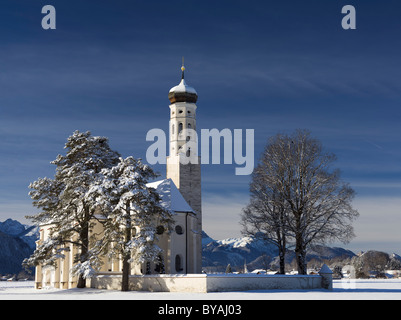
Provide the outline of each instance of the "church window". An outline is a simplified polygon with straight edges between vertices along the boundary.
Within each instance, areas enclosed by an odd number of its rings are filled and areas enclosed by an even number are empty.
[[[179,114],[182,114],[183,112],[183,110],[179,110]]]
[[[191,128],[192,127],[191,123],[188,123],[187,126],[187,128]]]
[[[189,114],[191,114],[191,111],[189,110],[186,112]]]
[[[175,230],[178,235],[182,235],[184,232],[183,228],[181,227],[183,226],[177,225],[175,228]]]
[[[182,133],[181,132],[183,129],[183,123],[180,122],[179,124],[178,133]]]
[[[176,133],[175,132],[175,126],[173,123],[172,128],[172,134]]]
[[[159,235],[163,234],[165,230],[163,226],[158,226],[156,229],[156,233]]]
[[[182,259],[180,255],[176,255],[175,258],[175,266],[176,272],[180,272],[183,271],[182,264]]]
[[[190,157],[191,151],[189,147],[186,152],[186,156],[189,157]]]

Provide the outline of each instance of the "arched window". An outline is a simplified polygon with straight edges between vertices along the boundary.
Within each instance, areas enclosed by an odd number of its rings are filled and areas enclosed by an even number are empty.
[[[182,235],[184,232],[183,227],[181,225],[177,225],[175,228],[175,230],[178,235]]]
[[[180,272],[183,271],[182,264],[182,259],[180,255],[176,255],[175,258],[175,266],[176,272]]]
[[[176,133],[175,132],[175,126],[173,123],[172,128],[172,134]]]
[[[183,129],[183,123],[180,122],[179,124],[178,133],[182,133],[181,132]]]
[[[192,127],[191,123],[188,123],[187,126],[188,129],[192,128]]]
[[[163,234],[165,230],[165,229],[164,227],[160,225],[161,226],[157,226],[156,229],[156,233],[159,235]]]

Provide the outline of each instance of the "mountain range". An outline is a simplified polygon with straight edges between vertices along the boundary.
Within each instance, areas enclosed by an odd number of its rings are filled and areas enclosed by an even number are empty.
[[[242,271],[245,267],[249,272],[260,269],[264,270],[278,268],[278,251],[276,245],[251,237],[242,237],[219,240],[212,239],[203,230],[202,235],[202,266],[204,271],[209,272],[224,272],[229,263],[233,271]],[[39,236],[39,227],[35,226],[25,225],[13,219],[8,219],[0,224],[0,275],[17,274],[23,270],[21,264],[23,260],[31,255],[35,248],[35,242]],[[352,251],[337,247],[331,247],[320,245],[315,245],[308,250],[306,259],[308,263],[308,268],[319,267],[324,263],[332,266],[337,265],[342,266],[350,263],[351,259],[357,256]],[[296,269],[295,254],[291,249],[286,254],[286,270]],[[387,257],[387,259],[393,259],[401,261],[401,257],[392,255]]]
[[[279,263],[277,247],[273,244],[262,240],[251,237],[230,238],[222,240],[215,240],[211,238],[203,231],[202,250],[202,259],[203,269],[212,272],[224,272],[229,263],[233,271],[242,271],[246,267],[249,272],[258,269],[265,269],[278,268]],[[308,250],[306,259],[308,263],[308,267],[318,267],[329,261],[341,265],[348,263],[356,254],[351,251],[342,248],[319,245],[314,245]],[[287,270],[296,269],[295,254],[293,250],[288,250],[286,254],[286,260]]]

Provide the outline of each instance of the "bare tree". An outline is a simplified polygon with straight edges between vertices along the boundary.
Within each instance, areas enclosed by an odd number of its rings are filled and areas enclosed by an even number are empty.
[[[336,159],[335,155],[324,151],[321,142],[311,137],[308,131],[298,130],[290,136],[279,134],[271,138],[265,149],[259,164],[253,176],[253,183],[256,179],[261,191],[264,183],[266,192],[255,192],[251,183],[251,203],[253,208],[247,208],[255,214],[261,209],[267,214],[264,219],[260,214],[259,228],[265,230],[266,235],[272,235],[266,230],[280,230],[284,238],[292,239],[295,245],[295,251],[299,274],[306,274],[306,250],[312,243],[324,243],[335,240],[346,243],[355,236],[351,222],[360,215],[351,205],[355,192],[349,185],[341,180],[339,170],[333,170],[332,165]],[[282,213],[277,216],[277,207]],[[262,227],[262,222],[271,228]],[[277,220],[278,216],[282,219],[279,224]]]
[[[250,202],[243,210],[241,218],[241,223],[243,227],[242,233],[249,236],[253,236],[257,238],[273,244],[277,246],[279,253],[279,258],[280,274],[285,274],[286,231],[285,233],[286,222],[284,202],[280,194],[275,190],[273,178],[265,174],[266,172],[260,164],[255,170],[253,174],[253,179],[250,186],[251,197]]]

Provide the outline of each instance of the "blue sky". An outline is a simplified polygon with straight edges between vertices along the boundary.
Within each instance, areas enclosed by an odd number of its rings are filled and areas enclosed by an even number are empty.
[[[185,56],[187,81],[199,94],[197,120],[198,128],[255,129],[255,159],[259,157],[268,137],[280,132],[289,133],[298,128],[307,129],[338,157],[336,165],[342,172],[343,179],[351,184],[358,193],[354,203],[361,216],[354,224],[357,236],[347,247],[355,251],[370,249],[401,253],[401,57],[401,3],[394,1],[331,1],[327,0],[243,1],[103,1],[51,0],[47,1],[3,0],[0,15],[0,221],[11,218],[26,222],[22,217],[35,212],[28,194],[28,185],[39,177],[54,176],[54,167],[50,163],[62,150],[67,137],[75,130],[87,131],[110,138],[110,146],[125,156],[144,157],[150,143],[145,140],[147,131],[153,128],[167,129],[169,116],[168,90],[180,81],[181,56]],[[248,200],[249,176],[234,176],[235,165],[206,165],[202,167],[204,230],[216,239],[240,235],[239,213]],[[341,8],[349,3],[355,6],[357,15],[357,30],[341,29]],[[57,30],[41,29],[41,8],[49,3],[56,8]],[[164,176],[165,167],[155,167]]]

